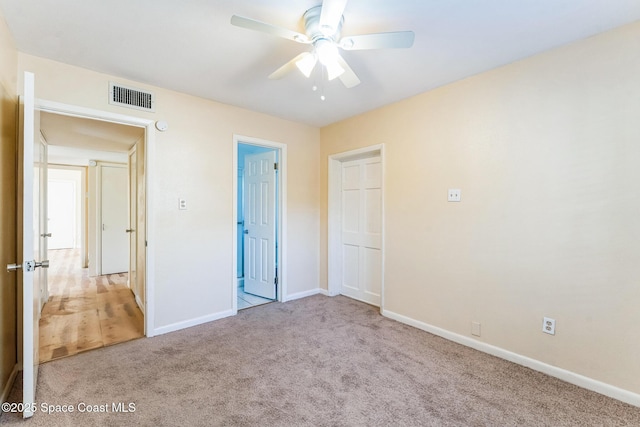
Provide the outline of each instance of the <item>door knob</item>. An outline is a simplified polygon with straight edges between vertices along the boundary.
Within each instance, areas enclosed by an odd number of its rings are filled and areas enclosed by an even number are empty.
[[[16,271],[19,269],[22,269],[22,264],[17,264],[13,263],[15,264],[8,264],[7,267],[7,272],[11,272]]]
[[[49,260],[44,260],[40,262],[35,262],[35,267],[49,268]]]
[[[244,234],[249,234],[249,231],[248,230],[244,230]]]
[[[134,229],[127,229],[125,230],[127,233],[131,233],[135,231]]]
[[[41,234],[41,237],[52,237],[52,234],[51,233],[47,233],[45,234]]]
[[[40,262],[33,261],[29,261],[25,262],[25,269],[27,272],[31,272],[35,270],[35,268],[40,267],[45,268],[49,268],[49,260],[44,260]],[[9,272],[16,271],[23,268],[23,264],[7,264],[7,271]]]

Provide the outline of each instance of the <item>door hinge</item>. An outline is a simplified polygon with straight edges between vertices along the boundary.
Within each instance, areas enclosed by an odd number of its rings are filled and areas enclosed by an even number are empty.
[[[276,163],[274,163],[274,170],[278,170],[278,164]]]
[[[277,286],[278,284],[278,271],[276,267],[275,272],[274,284]]]

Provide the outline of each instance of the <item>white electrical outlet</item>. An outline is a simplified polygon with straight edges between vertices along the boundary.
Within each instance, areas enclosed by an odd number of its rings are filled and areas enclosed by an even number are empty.
[[[544,317],[543,320],[543,332],[548,334],[555,335],[555,329],[556,323],[555,319]]]
[[[480,322],[474,321],[472,321],[472,325],[471,332],[472,335],[480,337],[481,335],[481,326]]]
[[[179,210],[186,210],[187,208],[187,203],[185,199],[179,199]]]
[[[459,189],[449,189],[448,192],[448,201],[451,202],[460,202],[461,200],[461,190]]]

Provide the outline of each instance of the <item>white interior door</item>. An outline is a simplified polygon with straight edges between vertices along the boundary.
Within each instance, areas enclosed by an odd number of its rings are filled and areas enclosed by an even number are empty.
[[[244,178],[244,291],[248,293],[271,299],[276,299],[276,180],[275,175],[276,151],[268,152],[245,156]]]
[[[243,197],[244,175],[244,169],[238,169],[238,181],[237,214],[236,238],[237,240],[237,278],[242,278],[244,274],[244,259],[243,255],[244,241],[244,211],[243,213],[244,205]]]
[[[341,293],[345,295],[380,307],[380,300],[382,277],[382,170],[380,156],[342,162],[341,196],[342,200],[341,225],[341,249],[342,263]]]
[[[135,147],[129,153],[129,199],[128,203],[129,209],[129,226],[126,231],[129,237],[129,266],[128,275],[129,287],[133,290],[136,295],[139,295],[137,285],[137,235],[136,231],[137,223],[137,152]]]
[[[22,264],[17,267],[22,269],[22,314],[21,318],[22,336],[21,362],[23,371],[23,418],[31,417],[35,411],[34,405],[38,372],[39,350],[39,324],[41,289],[42,281],[46,279],[46,269],[38,268],[48,266],[48,262],[41,257],[47,246],[42,244],[46,230],[40,226],[47,221],[41,220],[41,208],[46,200],[46,185],[41,189],[41,184],[46,177],[46,148],[39,140],[39,117],[35,109],[34,82],[34,74],[26,72],[24,76],[24,94],[21,100],[22,105],[20,118],[22,138],[21,154],[22,160],[20,165],[22,186],[21,190],[22,256]]]
[[[48,249],[68,249],[76,247],[75,239],[77,230],[76,205],[76,185],[74,181],[56,180],[49,180],[47,189],[48,197],[48,232],[52,234],[48,242]]]
[[[38,212],[37,216],[34,214],[34,233],[34,245],[36,245],[35,260],[48,260],[48,249],[49,239],[52,235],[48,228],[48,158],[47,143],[38,137],[34,149],[34,181],[38,180],[38,184],[34,186],[34,213]],[[47,270],[43,269],[38,269],[36,274],[40,290],[38,294],[40,302],[39,305],[38,320],[40,317],[40,311],[48,299],[49,295],[48,288],[48,279]],[[39,112],[35,111],[35,129],[36,135],[40,135],[39,128]],[[36,228],[35,224],[39,224]]]
[[[129,268],[129,235],[126,231],[129,223],[128,171],[126,166],[113,166],[101,165],[101,220],[102,225],[101,232],[101,275],[128,272]]]

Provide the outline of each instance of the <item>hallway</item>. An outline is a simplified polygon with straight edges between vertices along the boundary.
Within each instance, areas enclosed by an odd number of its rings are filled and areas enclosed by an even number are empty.
[[[144,336],[143,321],[143,314],[136,304],[133,294],[127,285],[127,273],[88,277],[88,270],[80,268],[80,251],[76,249],[49,250],[50,265],[49,274],[49,299],[43,307],[40,322],[40,363],[76,354],[85,351],[131,340]]]

